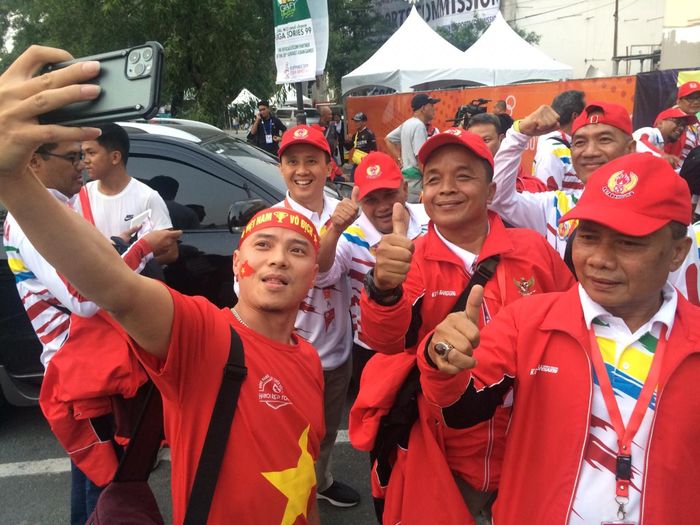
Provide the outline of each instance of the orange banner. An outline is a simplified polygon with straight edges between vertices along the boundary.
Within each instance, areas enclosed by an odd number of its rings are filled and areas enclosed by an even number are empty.
[[[621,104],[632,114],[635,89],[635,76],[600,78],[491,87],[482,87],[435,91],[429,92],[430,96],[442,100],[436,106],[436,116],[432,124],[442,131],[453,125],[446,120],[453,119],[459,106],[468,104],[474,99],[483,98],[492,100],[486,107],[489,112],[496,100],[505,100],[508,106],[508,112],[514,119],[523,118],[543,104],[550,104],[554,97],[561,92],[574,89],[584,91],[587,103],[599,100]],[[367,126],[375,133],[379,149],[385,152],[384,139],[387,134],[412,115],[410,103],[415,93],[396,94],[361,97],[348,97],[346,101],[346,118],[348,122],[356,112],[364,112],[368,117]],[[536,140],[532,139],[523,155],[523,164],[527,167],[531,166]]]

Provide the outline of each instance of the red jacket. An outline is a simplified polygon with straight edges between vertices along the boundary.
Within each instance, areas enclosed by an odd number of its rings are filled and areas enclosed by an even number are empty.
[[[453,425],[467,424],[474,407],[494,409],[496,402],[485,399],[484,393],[502,391],[504,383],[514,383],[515,399],[497,500],[494,509],[494,523],[501,525],[527,523],[566,524],[569,518],[589,430],[593,380],[589,341],[577,287],[566,292],[532,297],[507,307],[481,335],[481,344],[475,352],[478,367],[454,376],[443,374],[427,365],[422,351],[418,357],[424,395],[443,409],[441,415]],[[658,400],[648,442],[639,524],[700,523],[700,508],[694,503],[700,490],[700,447],[700,397],[697,393],[700,375],[700,310],[679,295],[677,312],[662,367],[657,394]],[[540,373],[545,364],[549,373]]]
[[[40,394],[40,406],[53,432],[72,460],[93,483],[103,487],[112,480],[118,464],[118,460],[111,441],[101,441],[89,419],[112,413],[111,396],[133,397],[141,385],[149,379],[131,348],[131,340],[124,330],[105,312],[101,310],[94,316],[87,318],[71,315],[70,338],[48,363]]]
[[[440,240],[431,223],[427,234],[415,241],[415,250],[410,270],[403,287],[404,293],[399,303],[390,307],[383,307],[369,300],[364,290],[361,299],[363,338],[371,348],[383,353],[416,352],[417,343],[449,314],[457,298],[465,288],[470,278],[461,260]],[[496,314],[503,306],[529,294],[568,289],[575,281],[561,259],[541,235],[529,230],[517,229],[506,229],[498,216],[490,212],[489,217],[490,231],[479,255],[479,261],[498,254],[501,258],[495,274],[485,287],[482,324]],[[503,436],[510,417],[510,408],[501,407],[494,418],[468,430],[455,430],[447,428],[439,421],[432,421],[432,439],[438,442],[451,468],[478,490],[495,490],[499,480],[504,444]],[[394,388],[385,382],[366,381],[363,374],[363,382],[377,386],[370,394],[376,398],[376,403],[361,390],[357,400],[362,400],[364,414],[351,414],[351,421],[371,425],[372,417],[381,417],[381,411],[372,412],[371,407],[385,408],[387,398],[393,393],[386,390]],[[374,427],[364,432],[360,426],[355,426],[350,433],[360,435],[375,432]],[[425,413],[424,398],[419,394],[419,408]],[[493,441],[493,435],[501,435],[501,440]]]

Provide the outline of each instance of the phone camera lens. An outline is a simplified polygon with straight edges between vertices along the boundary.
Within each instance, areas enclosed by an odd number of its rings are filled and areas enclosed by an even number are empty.
[[[132,51],[129,56],[129,61],[133,64],[137,63],[139,60],[141,56],[139,52],[137,51]]]
[[[144,64],[140,63],[138,64],[136,64],[134,68],[134,72],[139,76],[143,74],[145,70],[145,68]]]
[[[151,48],[147,48],[143,50],[142,56],[145,61],[147,61],[151,60],[152,56],[153,53]]]

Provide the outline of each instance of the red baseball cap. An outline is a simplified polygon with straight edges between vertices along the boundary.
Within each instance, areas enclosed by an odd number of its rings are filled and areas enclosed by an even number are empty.
[[[670,108],[663,111],[658,114],[655,120],[655,125],[661,120],[678,118],[682,118],[686,120],[686,124],[693,124],[697,123],[697,119],[694,115],[690,115],[686,113],[679,108],[675,106],[674,108]]]
[[[587,105],[579,116],[573,121],[571,133],[572,137],[581,127],[591,124],[606,124],[615,127],[619,129],[628,135],[632,135],[632,123],[628,111],[622,106],[618,104],[603,102],[592,102]]]
[[[324,135],[319,129],[306,125],[298,125],[288,130],[283,134],[278,153],[278,156],[281,157],[283,153],[288,147],[299,144],[307,144],[315,147],[331,155],[330,147]]]
[[[695,81],[690,81],[681,85],[678,89],[678,99],[683,98],[692,94],[700,91],[700,83]]]
[[[586,188],[578,202],[571,210],[560,219],[559,224],[574,219],[587,220],[601,224],[626,235],[643,236],[653,233],[673,220],[686,225],[690,224],[692,211],[690,193],[687,182],[677,174],[666,160],[648,153],[632,153],[618,158],[602,166],[593,172],[587,181]]]
[[[452,144],[456,144],[464,147],[468,149],[477,156],[487,161],[493,169],[494,163],[493,156],[482,138],[478,135],[460,128],[450,128],[433,136],[426,141],[418,152],[418,158],[422,164],[425,164],[432,153],[437,149],[445,145]]]
[[[372,152],[365,156],[355,170],[354,177],[355,184],[359,189],[359,199],[361,200],[371,192],[378,189],[396,189],[400,188],[404,181],[401,171],[395,160],[390,156],[382,152]]]

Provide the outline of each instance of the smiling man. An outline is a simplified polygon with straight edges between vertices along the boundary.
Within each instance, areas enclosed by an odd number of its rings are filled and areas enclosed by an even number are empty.
[[[323,383],[318,357],[312,347],[292,331],[299,305],[313,282],[317,268],[318,233],[305,217],[291,210],[271,209],[260,212],[246,228],[234,257],[234,272],[240,280],[239,301],[235,310],[218,308],[201,297],[186,297],[155,281],[132,273],[103,235],[47,192],[28,165],[34,151],[49,135],[58,142],[95,140],[99,129],[38,125],[38,113],[98,97],[99,87],[85,82],[99,74],[99,62],[80,62],[37,80],[35,75],[44,65],[73,59],[66,51],[33,45],[0,76],[0,122],[5,132],[0,136],[0,198],[37,250],[83,295],[108,312],[131,336],[135,351],[163,396],[166,437],[172,448],[173,522],[182,523],[204,440],[229,353],[232,328],[243,342],[247,370],[209,513],[209,523],[228,523],[234,515],[237,523],[318,523],[313,465],[323,433],[322,391]]]
[[[697,124],[697,118],[693,115],[689,115],[678,107],[665,110],[659,113],[656,118],[653,127],[644,127],[637,130],[632,134],[636,142],[636,152],[648,152],[666,159],[676,169],[680,168],[681,161],[679,157],[669,154],[665,152],[665,146],[674,144],[685,135],[687,127]]]
[[[355,490],[343,483],[333,479],[331,471],[331,455],[340,422],[352,371],[352,334],[349,309],[350,295],[347,279],[325,286],[315,285],[301,303],[295,326],[300,335],[308,340],[318,352],[324,371],[324,408],[326,431],[316,469],[319,490],[318,497],[338,507],[350,507],[359,503],[359,495]],[[331,223],[331,217],[340,202],[324,194],[325,184],[333,169],[329,144],[322,132],[313,127],[300,125],[288,130],[282,138],[279,149],[280,169],[288,190],[285,200],[277,204],[295,211],[307,218],[323,236]]]
[[[700,512],[693,501],[700,487],[696,473],[700,465],[700,452],[696,445],[700,430],[700,399],[694,393],[700,380],[700,310],[686,301],[667,281],[670,272],[680,267],[691,244],[685,233],[692,214],[688,186],[664,160],[651,155],[634,153],[612,161],[593,173],[577,206],[561,219],[581,221],[573,245],[573,260],[581,283],[562,293],[533,296],[507,307],[480,333],[477,324],[481,295],[478,290],[470,297],[466,311],[449,317],[421,342],[419,356],[423,392],[439,409],[433,414],[454,428],[469,428],[490,416],[513,386],[515,393],[498,498],[494,507],[494,522],[507,525],[522,523],[523,515],[532,523],[566,523],[570,525],[626,523],[698,523]],[[440,354],[434,350],[438,342],[450,342],[451,351]]]
[[[351,415],[351,437],[354,445],[364,435],[370,435],[372,443],[378,427],[378,418],[387,413],[387,399],[392,399],[414,365],[419,341],[450,313],[462,292],[476,275],[486,276],[487,299],[480,315],[480,325],[487,324],[502,307],[527,295],[567,289],[574,282],[571,274],[556,253],[541,236],[529,230],[507,229],[496,214],[486,210],[496,188],[492,182],[493,158],[485,142],[475,134],[455,127],[429,138],[420,150],[419,158],[423,166],[423,201],[430,223],[426,234],[413,241],[408,234],[409,216],[401,202],[394,204],[391,232],[384,234],[376,247],[376,265],[367,275],[360,301],[363,341],[376,352],[395,355],[376,355],[367,363],[356,404]],[[405,459],[404,468],[395,468],[389,481],[381,478],[380,469],[373,470],[373,484],[386,488],[384,523],[396,523],[410,517],[416,523],[468,524],[470,511],[478,520],[487,517],[493,490],[497,488],[504,442],[493,439],[494,427],[504,433],[510,414],[509,401],[502,404],[493,420],[465,432],[448,429],[439,421],[428,417],[423,395],[416,393],[420,415],[402,444],[397,458]],[[398,379],[391,373],[399,370]]]

